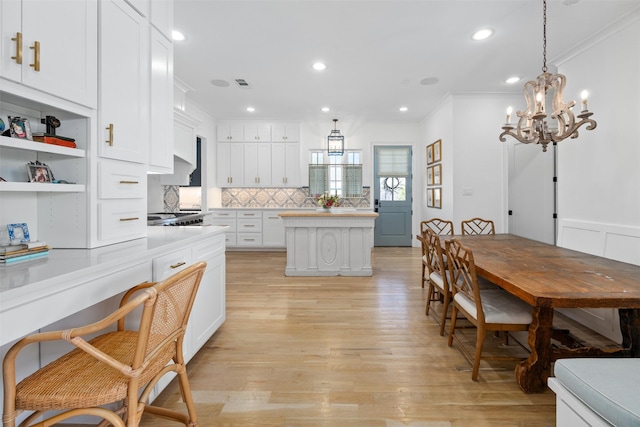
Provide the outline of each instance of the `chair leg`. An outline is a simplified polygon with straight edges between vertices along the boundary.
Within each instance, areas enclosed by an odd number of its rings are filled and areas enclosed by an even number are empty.
[[[475,354],[474,356],[473,363],[472,380],[477,381],[479,370],[479,368],[483,346],[484,341],[486,336],[486,332],[482,326],[477,329],[477,334]]]
[[[422,263],[422,267],[421,284],[422,288],[424,288],[425,282],[427,279],[425,277],[425,265],[426,264]]]
[[[458,310],[454,303],[452,313],[450,329],[448,342],[448,346],[451,347],[453,342],[453,339],[455,331],[456,322],[458,311]]]
[[[430,303],[432,302],[434,294],[435,294],[434,286],[430,283],[429,282],[428,291],[426,305],[425,311],[425,315],[429,316],[430,307]]]
[[[183,400],[187,408],[189,419],[189,427],[198,427],[198,421],[194,403],[186,370],[185,370],[179,374],[179,383]]]
[[[440,330],[440,336],[444,336],[445,322],[446,322],[448,307],[450,302],[450,298],[445,294],[444,293],[443,309],[443,313],[442,311]]]

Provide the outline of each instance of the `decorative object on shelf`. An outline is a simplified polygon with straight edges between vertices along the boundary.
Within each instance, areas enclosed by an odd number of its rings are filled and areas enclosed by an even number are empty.
[[[30,241],[30,236],[28,227],[26,223],[16,223],[12,224],[8,224],[7,227],[9,239],[12,245],[21,244]]]
[[[3,132],[5,129],[5,125],[4,121],[0,118],[0,132]]]
[[[340,204],[340,198],[336,195],[331,195],[327,193],[321,195],[317,195],[315,198],[318,205],[325,209],[329,209],[332,207],[338,207]]]
[[[37,161],[33,162],[27,163],[27,170],[28,174],[29,182],[42,182],[49,183],[53,182],[53,175],[50,169],[46,164]]]
[[[41,119],[41,123],[46,125],[46,134],[50,135],[51,136],[55,136],[56,134],[56,128],[58,128],[61,124],[60,120],[53,116],[48,115],[43,119]]]
[[[340,132],[337,128],[337,123],[338,119],[333,119],[334,124],[334,128],[328,137],[328,155],[338,155],[342,156],[344,153],[344,136],[340,134]]]
[[[581,120],[577,122],[571,108],[577,104],[573,101],[565,103],[563,99],[563,93],[566,83],[566,77],[561,74],[552,74],[547,72],[546,55],[546,0],[543,0],[543,60],[542,73],[534,80],[526,82],[524,86],[524,94],[527,104],[527,110],[515,112],[518,118],[516,128],[511,123],[512,107],[507,108],[506,122],[499,137],[500,141],[505,142],[507,134],[522,143],[531,143],[540,144],[545,152],[549,143],[555,144],[569,137],[573,139],[578,138],[578,129],[584,125],[588,125],[585,130],[592,130],[596,128],[596,122],[589,117],[594,113],[589,112],[587,106],[587,91],[582,91],[582,111],[577,117]],[[547,121],[548,111],[551,113],[550,117],[552,121]],[[550,101],[551,110],[547,110]]]
[[[5,130],[3,133],[4,136],[9,136],[13,138],[32,140],[32,135],[29,122],[27,118],[16,117],[8,116],[9,122],[9,129]]]

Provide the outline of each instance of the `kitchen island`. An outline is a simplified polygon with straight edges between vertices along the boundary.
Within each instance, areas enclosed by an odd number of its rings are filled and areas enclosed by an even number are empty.
[[[373,272],[371,264],[371,252],[373,245],[373,234],[377,213],[352,209],[335,208],[331,210],[311,211],[288,211],[278,214],[284,221],[287,256],[287,262],[285,272],[285,276],[371,276]]]

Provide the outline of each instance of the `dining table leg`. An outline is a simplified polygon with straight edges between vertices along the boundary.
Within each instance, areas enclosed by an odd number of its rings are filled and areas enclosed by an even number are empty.
[[[517,365],[515,369],[516,382],[525,393],[540,393],[545,391],[547,387],[547,380],[550,374],[550,368],[552,357],[551,339],[553,331],[553,308],[543,307],[532,307],[532,322],[529,327],[528,343],[531,352],[528,358]]]
[[[622,308],[618,310],[619,312],[620,326],[622,337],[622,348],[630,350],[630,357],[640,357],[640,309],[622,309]]]

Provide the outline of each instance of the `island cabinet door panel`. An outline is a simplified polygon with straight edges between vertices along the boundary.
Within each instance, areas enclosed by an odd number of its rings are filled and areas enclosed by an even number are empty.
[[[341,229],[337,228],[319,228],[317,231],[317,247],[318,255],[317,259],[318,264],[317,266],[319,271],[337,271],[341,268],[341,264],[343,256],[343,246]]]

